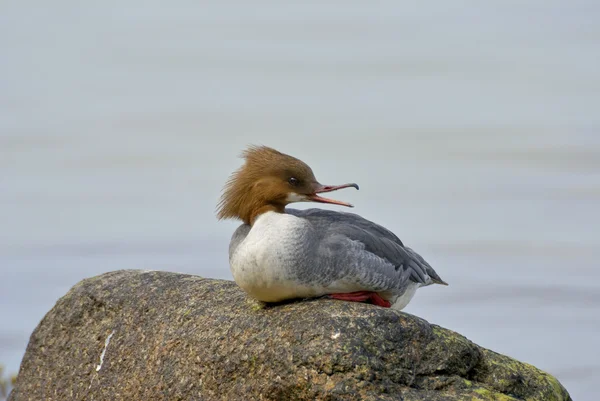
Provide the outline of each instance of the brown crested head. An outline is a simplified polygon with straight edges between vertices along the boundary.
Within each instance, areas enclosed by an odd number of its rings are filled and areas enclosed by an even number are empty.
[[[347,203],[320,197],[317,193],[328,192],[347,187],[359,187],[355,184],[346,184],[338,186],[323,186],[316,179],[311,168],[300,160],[265,146],[250,146],[241,154],[245,161],[244,165],[231,175],[225,186],[217,209],[218,219],[239,218],[247,224],[252,224],[258,215],[268,211],[274,211],[283,213],[287,204],[294,202],[308,201],[337,204],[352,207]]]

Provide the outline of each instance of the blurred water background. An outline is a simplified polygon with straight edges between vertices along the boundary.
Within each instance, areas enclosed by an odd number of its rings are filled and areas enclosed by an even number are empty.
[[[0,16],[0,362],[16,373],[31,332],[58,298],[81,279],[116,269],[160,269],[230,279],[227,256],[228,242],[237,222],[217,222],[213,212],[224,180],[241,162],[236,156],[249,143],[269,145],[307,161],[323,184],[356,181],[362,189],[339,192],[336,197],[356,204],[355,212],[389,227],[430,262],[451,286],[423,288],[405,311],[462,333],[476,343],[535,365],[557,376],[577,400],[594,400],[600,369],[600,100],[600,4],[596,1],[464,1],[452,2],[342,1],[289,3],[272,1],[186,2],[59,2],[1,2]]]

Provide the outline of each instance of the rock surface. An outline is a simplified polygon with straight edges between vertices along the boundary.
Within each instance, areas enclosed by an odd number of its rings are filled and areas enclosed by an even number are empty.
[[[433,400],[570,400],[568,393],[554,377],[532,366],[482,348],[458,334],[408,314],[365,304],[322,299],[266,307],[250,299],[232,282],[164,272],[116,271],[82,281],[70,290],[43,319],[32,335],[10,401],[35,400]]]

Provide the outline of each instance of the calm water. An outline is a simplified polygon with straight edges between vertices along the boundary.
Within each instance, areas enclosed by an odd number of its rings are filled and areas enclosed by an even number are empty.
[[[419,6],[394,2],[312,2],[285,7],[278,2],[188,2],[167,8],[156,2],[103,2],[92,5],[66,0],[52,3],[4,2],[0,8],[0,325],[0,361],[16,372],[31,331],[59,297],[82,278],[117,269],[159,269],[230,279],[226,248],[236,222],[217,222],[213,212],[223,182],[240,161],[236,156],[247,143],[267,144],[306,160],[323,183],[359,182],[362,191],[342,191],[337,197],[356,204],[354,211],[387,226],[427,259],[451,286],[422,289],[406,311],[459,332],[479,344],[533,364],[556,375],[577,400],[593,400],[600,372],[600,87],[600,3],[593,1],[434,2]]]

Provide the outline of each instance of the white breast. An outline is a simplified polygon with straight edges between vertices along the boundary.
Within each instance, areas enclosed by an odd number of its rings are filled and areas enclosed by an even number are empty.
[[[276,302],[286,299],[308,297],[319,295],[319,289],[300,284],[295,278],[297,269],[302,268],[301,264],[306,262],[310,249],[311,244],[309,238],[311,228],[307,222],[302,219],[292,215],[273,212],[267,212],[258,217],[247,236],[233,252],[230,258],[230,265],[234,279],[238,285],[253,297],[264,302]]]

